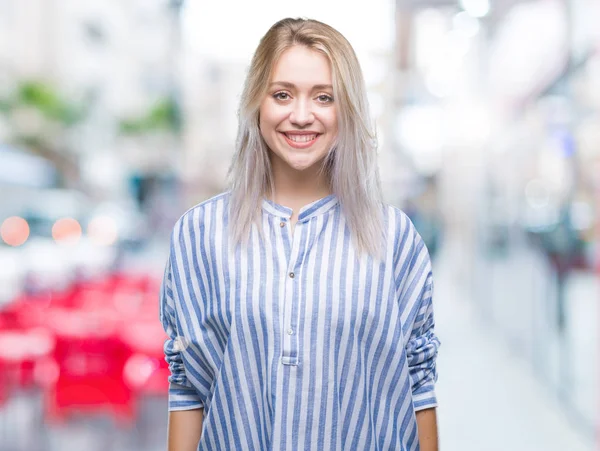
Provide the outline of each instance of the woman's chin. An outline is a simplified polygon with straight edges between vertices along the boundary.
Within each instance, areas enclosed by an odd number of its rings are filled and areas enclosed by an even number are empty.
[[[274,168],[278,166],[285,167],[294,171],[301,172],[314,168],[321,164],[325,156],[325,155],[302,154],[297,152],[290,153],[282,152],[279,154],[272,153],[271,157],[275,157],[277,161],[272,160]]]
[[[292,169],[299,172],[305,171],[314,167],[318,162],[319,161],[311,160],[303,160],[301,161],[291,161],[287,162],[287,165]]]

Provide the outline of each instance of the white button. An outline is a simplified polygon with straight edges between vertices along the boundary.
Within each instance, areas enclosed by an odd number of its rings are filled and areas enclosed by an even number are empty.
[[[293,335],[294,332],[293,329],[288,329],[287,333],[289,334],[287,335]]]

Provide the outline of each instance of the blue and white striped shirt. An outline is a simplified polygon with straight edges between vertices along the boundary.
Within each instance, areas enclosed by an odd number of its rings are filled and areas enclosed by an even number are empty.
[[[437,376],[435,363],[439,342],[434,333],[432,302],[433,284],[430,259],[426,247],[407,216],[395,207],[383,206],[388,243],[383,261],[356,255],[342,209],[334,194],[302,207],[292,234],[290,220],[293,210],[265,199],[261,213],[264,241],[254,224],[248,246],[231,248],[227,232],[229,193],[223,193],[188,210],[176,223],[171,239],[170,253],[161,290],[160,319],[169,337],[163,350],[170,365],[169,411],[204,408],[203,428],[198,450],[419,450],[415,411],[437,406],[434,386]]]

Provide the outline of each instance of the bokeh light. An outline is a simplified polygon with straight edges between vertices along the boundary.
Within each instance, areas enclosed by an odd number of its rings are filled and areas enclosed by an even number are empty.
[[[52,228],[52,236],[57,243],[64,244],[73,244],[79,241],[82,234],[82,230],[80,225],[78,221],[72,218],[63,218],[58,220],[57,220]]]
[[[99,216],[92,219],[88,225],[87,229],[88,235],[93,242],[100,245],[113,245],[116,241],[118,237],[118,232],[115,220],[107,216]]]
[[[461,0],[460,3],[466,12],[473,17],[480,18],[486,16],[490,11],[490,4],[489,0]]]
[[[19,246],[25,243],[29,236],[30,230],[27,221],[21,217],[13,216],[4,220],[0,228],[0,235],[5,243],[11,246]]]

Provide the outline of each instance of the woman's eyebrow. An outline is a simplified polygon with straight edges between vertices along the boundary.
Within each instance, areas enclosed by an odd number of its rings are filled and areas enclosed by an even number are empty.
[[[270,82],[270,86],[277,85],[290,89],[295,89],[296,87],[293,83],[282,81],[276,81],[271,83]],[[318,84],[313,86],[313,90],[321,90],[332,89],[332,85],[328,84]]]

